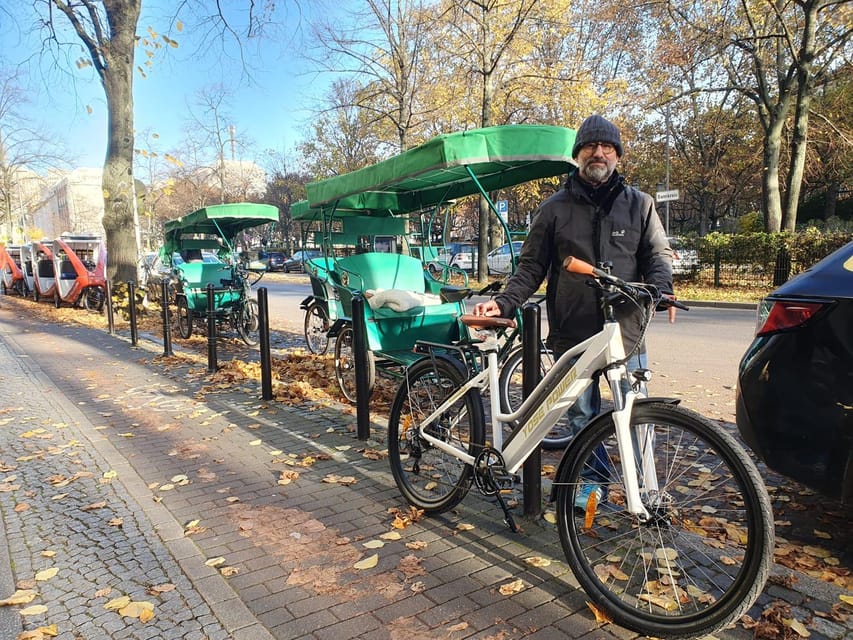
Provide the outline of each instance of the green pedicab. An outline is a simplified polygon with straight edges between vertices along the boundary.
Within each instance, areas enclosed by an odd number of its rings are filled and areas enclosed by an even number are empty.
[[[415,212],[435,212],[458,198],[478,194],[485,198],[493,212],[498,212],[488,193],[537,179],[565,175],[572,167],[571,151],[575,134],[573,130],[547,125],[505,125],[439,136],[415,148],[381,162],[347,174],[307,184],[308,201],[295,208],[293,219],[320,223],[319,242],[323,248],[323,259],[306,262],[306,271],[311,275],[315,301],[325,306],[329,337],[335,337],[335,373],[342,391],[349,400],[355,401],[355,384],[353,348],[352,299],[358,292],[366,298],[364,308],[369,386],[374,383],[377,370],[396,377],[422,355],[415,350],[418,342],[452,345],[469,339],[467,329],[459,320],[471,290],[446,285],[449,269],[442,269],[443,282],[432,275],[421,258],[431,253],[423,250],[420,259],[389,249],[388,243],[375,243],[376,237],[409,237],[408,221]],[[342,246],[351,244],[354,237],[356,250],[352,253],[339,251]],[[503,219],[498,216],[508,238],[510,234]]]
[[[186,340],[191,336],[195,324],[209,319],[208,285],[213,285],[213,307],[218,329],[227,326],[236,331],[247,345],[253,346],[259,343],[257,302],[251,298],[251,287],[259,281],[266,269],[265,265],[246,264],[235,253],[235,244],[238,234],[244,230],[278,220],[278,209],[271,205],[248,203],[235,203],[209,206],[165,223],[165,243],[160,250],[162,262],[170,268],[175,287],[175,299],[179,335]]]

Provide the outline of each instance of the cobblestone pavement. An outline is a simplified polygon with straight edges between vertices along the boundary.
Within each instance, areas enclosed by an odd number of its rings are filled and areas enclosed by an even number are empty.
[[[5,399],[0,412],[0,534],[5,530],[10,573],[0,552],[1,597],[10,595],[13,583],[39,592],[31,604],[0,609],[0,638],[12,640],[20,630],[56,624],[60,639],[139,638],[337,640],[351,638],[420,640],[429,638],[629,640],[638,636],[617,626],[597,624],[563,558],[554,527],[541,519],[521,521],[523,532],[514,535],[502,523],[499,508],[473,493],[452,513],[418,521],[379,548],[365,547],[391,530],[390,508],[404,508],[385,461],[373,454],[385,448],[381,427],[374,425],[370,441],[355,439],[355,416],[339,407],[304,403],[296,407],[260,401],[260,383],[217,384],[207,376],[206,361],[162,358],[162,346],[143,337],[136,348],[124,336],[70,324],[46,324],[0,299],[0,381]],[[853,639],[851,623],[814,614],[828,614],[845,592],[837,586],[780,568],[751,613],[756,617],[776,599],[791,605],[791,615],[806,623],[812,638]],[[123,595],[153,605],[153,618],[146,622],[103,608],[111,600]],[[521,577],[527,588],[511,596],[500,595],[498,587]],[[752,632],[739,627],[717,634],[723,640],[751,638]],[[553,559],[547,568],[528,567],[522,559],[534,555]],[[376,553],[377,567],[359,572],[352,565]],[[45,613],[21,617],[22,606],[45,605]],[[55,567],[55,576],[36,581],[37,573]]]

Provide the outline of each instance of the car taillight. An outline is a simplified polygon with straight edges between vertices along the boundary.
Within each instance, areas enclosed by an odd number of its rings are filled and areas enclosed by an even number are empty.
[[[756,335],[760,336],[795,328],[802,325],[816,314],[825,304],[817,302],[782,301],[762,300],[758,310],[759,320]]]

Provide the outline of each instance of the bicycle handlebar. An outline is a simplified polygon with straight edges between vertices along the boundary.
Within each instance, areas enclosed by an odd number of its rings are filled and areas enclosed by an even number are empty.
[[[632,297],[637,298],[639,289],[648,295],[652,295],[648,288],[638,287],[606,272],[581,259],[569,255],[563,262],[563,267],[569,272],[593,277],[615,286]],[[684,310],[689,310],[688,306],[678,301],[674,295],[663,294],[658,292],[655,301],[656,306],[663,308],[672,307]]]

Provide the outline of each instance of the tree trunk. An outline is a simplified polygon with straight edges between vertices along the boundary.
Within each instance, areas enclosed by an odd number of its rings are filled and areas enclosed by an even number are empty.
[[[783,230],[793,232],[796,225],[798,208],[806,159],[808,132],[809,110],[812,100],[814,85],[813,63],[815,55],[815,46],[818,3],[803,3],[804,20],[797,72],[797,92],[794,119],[794,128],[791,146],[791,155],[786,187],[786,200],[782,225]]]
[[[822,217],[824,221],[836,215],[837,207],[837,202],[841,187],[840,183],[836,180],[833,180],[828,186],[826,192]]]
[[[110,42],[101,44],[106,67],[101,77],[107,101],[108,115],[108,127],[107,148],[102,181],[104,200],[104,215],[103,222],[108,250],[108,278],[117,283],[137,279],[138,241],[138,220],[133,173],[133,79],[136,36],[141,0],[113,0],[105,3],[111,30]]]
[[[764,209],[764,219],[766,232],[777,233],[781,231],[782,211],[781,198],[779,186],[779,169],[781,142],[781,120],[777,120],[774,125],[766,134],[763,149],[763,165],[762,186]]]

